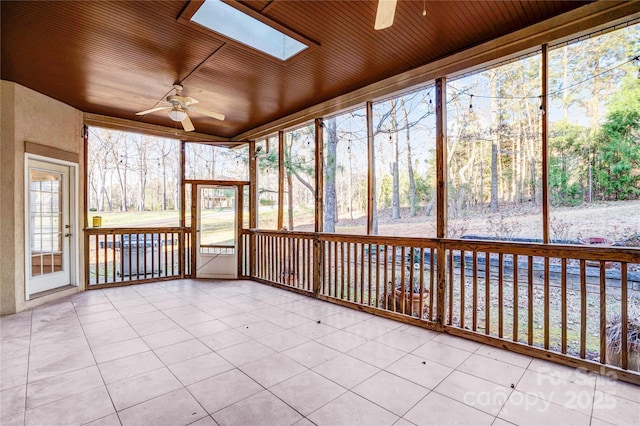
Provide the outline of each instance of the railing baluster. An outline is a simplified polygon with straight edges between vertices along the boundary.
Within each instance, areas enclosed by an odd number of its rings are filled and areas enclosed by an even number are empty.
[[[103,257],[104,271],[104,280],[105,284],[108,283],[108,233],[103,236],[104,238],[103,253],[104,259]]]
[[[381,298],[380,291],[380,253],[381,249],[379,244],[375,244],[376,250],[376,303],[375,307],[380,307],[380,301],[381,303],[380,296]]]
[[[400,266],[401,270],[401,279],[400,277],[401,282],[400,297],[401,298],[400,305],[400,309],[402,314],[406,314],[406,302],[407,294],[405,284],[405,276],[406,264],[405,247],[404,244],[401,248]]]
[[[607,346],[606,339],[607,314],[606,299],[606,266],[605,261],[600,260],[600,265],[600,319],[599,335],[600,341],[600,362],[604,365],[606,362],[606,350]],[[628,336],[624,336],[625,339]]]
[[[384,279],[383,285],[384,289],[383,294],[384,292],[384,305],[387,310],[391,310],[389,304],[390,297],[389,293],[388,272],[388,266],[389,258],[388,245],[384,244],[384,261],[383,263],[384,267],[384,271],[383,275]]]
[[[513,258],[513,341],[518,342],[519,326],[519,280],[518,259],[518,255],[514,253]]]
[[[491,308],[491,293],[490,289],[491,285],[490,252],[485,252],[485,334],[489,335],[491,331],[491,314],[490,316]]]
[[[346,266],[345,255],[345,244],[344,242],[340,242],[341,256],[340,262],[341,268],[341,276],[340,295],[340,299],[344,300],[345,298],[345,270]]]
[[[340,268],[341,257],[340,259],[339,257],[339,253],[338,248],[339,244],[337,241],[333,241],[334,264],[334,292],[333,296],[337,298],[339,297],[338,294],[338,276],[339,276],[338,272]]]
[[[116,264],[117,266],[116,259],[116,234],[114,233],[110,236],[112,236],[112,269],[113,275],[112,282],[116,282],[117,277]]]
[[[436,263],[435,256],[436,251],[433,247],[430,250],[430,299],[429,316],[429,320],[432,321],[434,320],[434,302],[437,296],[435,288],[436,282],[436,274],[435,267]],[[437,304],[435,309],[438,309]]]
[[[529,346],[533,345],[533,331],[534,327],[533,320],[533,301],[534,297],[533,292],[533,257],[528,255],[528,344]]]
[[[628,287],[627,262],[621,262],[621,336],[622,334],[621,343],[621,367],[626,370],[628,367]]]
[[[420,291],[419,318],[424,320],[424,312],[425,308],[424,303],[425,299],[424,284],[424,248],[420,246],[419,253],[420,258],[419,265],[420,276],[419,281],[420,287]],[[432,299],[432,295],[430,294],[428,299]]]
[[[465,328],[465,306],[466,302],[465,297],[465,290],[466,284],[465,277],[466,273],[465,268],[465,251],[461,249],[460,254],[460,321],[459,319],[460,324],[460,328]]]
[[[544,348],[549,350],[550,338],[550,261],[549,257],[545,256],[544,259]]]
[[[413,312],[414,280],[414,271],[415,257],[414,259],[415,251],[415,247],[408,247],[410,256],[407,266],[409,269],[409,282],[408,297],[405,293],[405,297],[409,303],[409,310],[408,314],[413,316]],[[419,300],[422,302],[422,299]]]
[[[392,246],[391,275],[390,291],[392,302],[392,309],[395,313],[397,304],[395,286],[396,288],[396,246]]]
[[[498,334],[499,338],[503,338],[504,326],[503,304],[504,302],[504,287],[503,283],[504,275],[504,256],[502,252],[498,256],[498,294]]]
[[[448,250],[449,257],[448,268],[449,273],[448,274],[448,284],[449,288],[448,301],[448,325],[453,325],[453,320],[454,286],[454,250]]]
[[[352,257],[351,259],[352,246],[350,242],[348,242],[347,245],[347,300],[351,301],[352,275]]]
[[[361,243],[360,246],[360,304],[364,304],[364,292],[365,282],[364,284],[365,278],[365,247],[364,243]]]
[[[580,259],[580,294],[581,316],[580,345],[580,356],[583,360],[586,356],[586,344],[587,322],[587,291],[586,262],[584,259]]]
[[[367,305],[370,306],[372,305],[372,280],[373,282],[372,275],[372,244],[368,244],[368,294]]]
[[[567,289],[567,260],[564,256],[561,260],[561,353],[566,354],[567,352],[567,296],[568,298]]]
[[[472,331],[477,331],[477,321],[478,299],[478,271],[477,252],[474,250],[472,254],[473,281],[472,300]]]

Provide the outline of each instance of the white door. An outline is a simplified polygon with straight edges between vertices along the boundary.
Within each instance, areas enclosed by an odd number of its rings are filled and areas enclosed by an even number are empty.
[[[26,255],[27,296],[71,284],[71,267],[70,244],[71,231],[70,212],[70,178],[71,172],[69,166],[28,159],[27,163],[26,184],[26,228],[27,244],[25,245]]]
[[[196,249],[197,253],[196,268],[196,278],[224,278],[233,279],[237,278],[237,226],[236,222],[237,214],[237,188],[222,186],[199,186],[197,193],[197,228]]]

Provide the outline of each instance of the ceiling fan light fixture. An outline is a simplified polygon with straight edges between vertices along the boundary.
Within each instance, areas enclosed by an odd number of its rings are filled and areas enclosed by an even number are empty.
[[[168,115],[170,119],[174,121],[179,122],[183,121],[187,116],[187,113],[182,109],[179,107],[175,106],[170,110],[168,111]]]

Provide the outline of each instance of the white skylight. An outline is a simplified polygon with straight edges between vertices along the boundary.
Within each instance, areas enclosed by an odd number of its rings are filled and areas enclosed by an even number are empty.
[[[295,55],[308,47],[308,46],[264,23],[219,0],[206,0],[190,20],[213,31],[274,57],[284,61]]]

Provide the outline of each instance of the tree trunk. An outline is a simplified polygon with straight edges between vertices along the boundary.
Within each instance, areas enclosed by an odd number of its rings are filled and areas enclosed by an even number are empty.
[[[499,106],[497,100],[497,84],[495,76],[491,81],[491,100],[492,122],[496,127],[496,131],[492,140],[491,163],[491,175],[490,208],[490,212],[494,213],[499,211],[498,196],[498,182],[499,178],[498,167],[498,142],[500,138],[501,126],[501,118],[498,110]]]
[[[336,172],[336,155],[338,140],[336,128],[336,119],[332,118],[325,121],[324,126],[327,136],[327,148],[325,152],[324,179],[324,216],[323,231],[332,233],[335,232],[335,227],[337,215]]]
[[[397,129],[396,106],[394,101],[390,101],[391,111],[391,138],[393,155],[392,164],[392,178],[393,182],[392,187],[392,213],[391,217],[393,220],[397,220],[401,218],[400,211],[399,179],[399,166],[398,168],[399,158],[398,136]]]
[[[498,202],[498,149],[496,141],[492,142],[491,163],[491,189],[490,208],[490,212],[494,213],[499,211]]]
[[[376,168],[375,149],[372,163],[370,165],[370,172],[372,177],[373,187],[371,188],[372,196],[371,200],[372,206],[371,210],[372,214],[372,220],[371,235],[378,235],[378,220],[377,201],[376,178]]]
[[[414,173],[413,173],[411,145],[410,140],[410,124],[408,120],[408,116],[405,104],[404,99],[401,99],[401,105],[404,117],[406,128],[406,137],[407,157],[409,180],[409,195],[410,213],[410,217],[416,217],[416,191]]]

